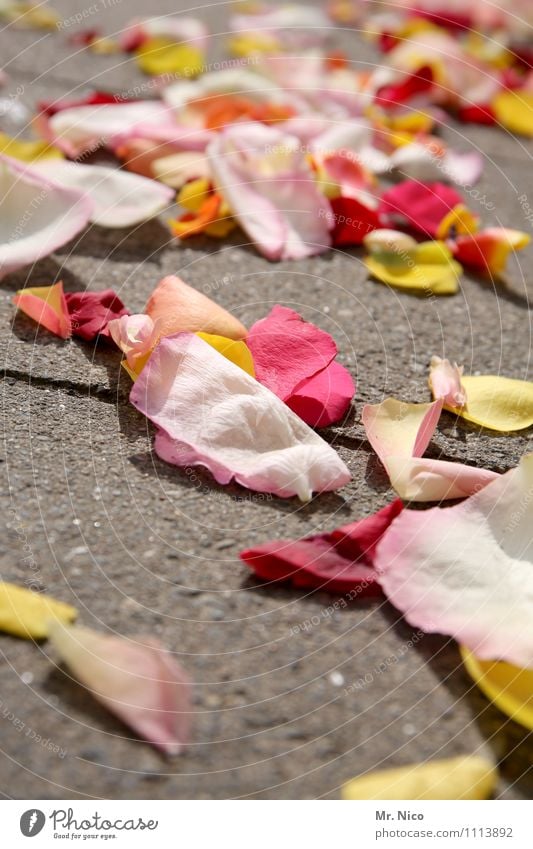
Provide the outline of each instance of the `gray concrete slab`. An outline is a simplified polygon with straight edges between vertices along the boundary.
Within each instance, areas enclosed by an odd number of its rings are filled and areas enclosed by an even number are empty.
[[[530,250],[511,268],[506,286],[468,277],[455,298],[419,298],[396,292],[368,279],[358,251],[337,252],[298,263],[269,264],[236,235],[221,244],[198,238],[181,247],[170,243],[162,225],[152,221],[130,233],[93,228],[52,257],[0,281],[0,355],[5,371],[2,396],[4,490],[0,497],[6,528],[0,544],[0,574],[5,580],[33,581],[55,596],[76,603],[85,624],[126,634],[154,633],[175,651],[196,681],[194,742],[179,760],[165,761],[104,711],[48,656],[49,648],[0,636],[0,793],[14,798],[300,798],[337,796],[341,782],[368,769],[458,753],[488,751],[502,764],[498,796],[531,799],[531,748],[525,732],[489,705],[463,672],[456,646],[442,637],[422,637],[406,651],[414,632],[383,599],[331,610],[332,596],[260,585],[238,559],[239,549],[265,540],[314,533],[371,513],[392,498],[388,483],[366,441],[358,418],[363,403],[392,394],[410,400],[427,399],[426,368],[433,352],[465,363],[467,372],[498,373],[530,380]],[[335,336],[341,357],[359,383],[353,411],[345,423],[324,432],[350,467],[354,480],[339,493],[318,497],[309,505],[258,496],[236,486],[218,487],[205,473],[192,477],[161,462],[151,451],[153,428],[127,403],[128,382],[113,350],[52,338],[22,316],[14,317],[11,294],[30,280],[34,286],[62,278],[68,290],[115,288],[130,309],[140,310],[158,279],[175,272],[250,324],[277,302],[291,306]],[[34,33],[0,34],[1,57],[11,59],[12,84],[23,79],[29,107],[43,95],[106,79],[106,88],[129,85],[137,78],[130,68],[112,68],[113,57],[73,56],[57,33],[34,47]],[[488,153],[491,160],[471,204],[488,220],[529,229],[520,195],[533,193],[528,173],[530,146],[485,129],[450,126],[445,132]],[[505,471],[530,449],[531,433],[494,436],[444,415],[430,448],[431,454]],[[133,2],[114,5],[97,23],[109,31],[145,8]],[[369,49],[348,32],[343,36],[359,60],[369,61]],[[64,1],[56,5],[70,16],[85,5]],[[227,8],[221,3],[213,20],[221,32]],[[7,717],[12,713],[33,733],[20,733]],[[174,11],[183,4],[157,2],[157,12]],[[379,665],[392,656],[402,656],[382,673]],[[351,686],[368,673],[371,680],[362,689]]]

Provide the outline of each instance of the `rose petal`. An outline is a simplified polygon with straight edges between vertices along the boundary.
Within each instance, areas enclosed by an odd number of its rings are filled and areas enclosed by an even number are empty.
[[[2,215],[0,219],[0,277],[32,263],[52,253],[79,233],[89,221],[93,208],[93,202],[83,192],[65,187],[45,177],[37,170],[8,157],[0,156],[0,178],[2,185]]]
[[[428,382],[433,396],[435,400],[443,400],[444,404],[455,408],[465,406],[467,399],[467,394],[461,382],[463,371],[463,366],[459,367],[455,362],[453,365],[446,359],[442,359],[437,356],[432,356],[430,366],[430,372]]]
[[[382,223],[378,212],[356,199],[349,197],[338,197],[330,200],[334,226],[331,235],[332,243],[335,247],[361,244],[366,236],[372,231],[381,227]]]
[[[57,158],[61,159],[63,156],[62,152],[45,141],[30,141],[23,139],[13,138],[4,133],[0,132],[0,153],[18,160],[26,162],[35,162],[44,159],[52,158]]]
[[[467,403],[464,407],[458,408],[446,405],[446,408],[468,421],[493,430],[503,432],[517,431],[533,425],[533,383],[504,377],[497,375],[482,375],[480,376],[462,376],[462,383],[467,396]]]
[[[504,91],[499,92],[494,99],[491,104],[497,122],[498,122],[513,133],[533,137],[533,93],[526,91]]]
[[[233,479],[248,488],[287,497],[297,494],[302,500],[308,500],[313,493],[337,489],[349,481],[350,475],[345,465],[331,448],[267,389],[195,335],[182,333],[161,340],[133,388],[130,397],[131,402],[160,428],[155,440],[155,450],[162,459],[178,465],[202,465],[209,469],[217,481],[224,484]]]
[[[417,292],[430,293],[436,295],[455,295],[459,289],[459,277],[463,270],[459,263],[451,261],[445,264],[413,262],[406,264],[395,262],[390,262],[388,258],[386,262],[371,256],[364,260],[366,266],[374,278],[381,282],[398,289],[410,292]]]
[[[305,539],[269,542],[241,552],[239,556],[259,577],[269,581],[289,581],[296,587],[315,587],[326,591],[343,593],[355,590],[357,595],[379,593],[380,589],[377,583],[377,576],[373,568],[373,557],[378,543],[394,518],[399,514],[403,506],[399,499],[374,514],[331,532],[312,536]]]
[[[0,582],[0,631],[27,639],[39,640],[48,637],[50,620],[57,619],[66,622],[74,620],[77,615],[77,610],[72,606],[41,593],[24,588],[10,583]]]
[[[502,660],[521,667],[533,667],[533,577],[531,531],[533,516],[533,455],[527,455],[518,467],[501,476],[459,505],[446,508],[437,507],[424,511],[405,510],[394,522],[377,548],[376,563],[383,589],[393,604],[402,612],[409,623],[426,631],[450,635],[470,649],[482,660]]]
[[[149,298],[145,311],[154,321],[159,323],[159,332],[161,336],[167,336],[181,331],[196,332],[200,331],[238,340],[244,338],[247,333],[246,328],[231,314],[203,294],[189,286],[177,277],[171,275],[162,279]]]
[[[98,335],[109,336],[107,326],[110,321],[130,314],[120,299],[111,288],[100,292],[89,292],[65,293],[66,304],[71,321],[73,334],[79,336],[87,341],[91,341]]]
[[[312,427],[326,427],[341,420],[345,415],[355,394],[356,389],[355,384],[350,374],[342,365],[334,361],[324,369],[301,383],[286,400],[286,404],[301,418]]]
[[[173,190],[155,181],[135,174],[109,167],[54,160],[47,160],[35,164],[37,171],[47,178],[52,179],[68,188],[77,189],[92,199],[94,206],[91,222],[100,226],[116,228],[133,226],[156,215],[169,205],[175,196]]]
[[[421,233],[433,238],[442,238],[441,227],[444,222],[456,208],[462,207],[463,200],[460,194],[452,188],[441,182],[422,184],[413,180],[406,180],[384,192],[381,198],[380,211],[384,217],[388,217],[393,223],[398,222],[411,226]]]
[[[49,639],[59,655],[82,684],[108,709],[128,725],[141,737],[167,754],[174,755],[179,753],[190,737],[190,684],[187,674],[167,650],[156,639],[146,638],[136,640],[104,634],[83,627],[67,627],[57,622],[50,627]]]
[[[520,250],[527,246],[530,241],[530,236],[524,232],[505,228],[498,228],[494,227],[469,235],[458,236],[451,244],[454,255],[458,261],[481,272],[488,272],[497,276],[504,271],[508,256],[512,252]]]
[[[62,281],[51,286],[37,287],[30,287],[18,291],[12,302],[23,312],[39,324],[61,338],[66,339],[72,335],[72,326],[66,299],[64,294]]]
[[[325,251],[330,244],[329,230],[331,213],[328,202],[319,192],[298,140],[271,127],[252,122],[227,126],[209,145],[208,152],[210,166],[217,189],[223,196],[241,227],[264,255],[272,260],[301,258]]]
[[[501,710],[518,723],[533,731],[533,669],[523,669],[507,663],[480,660],[465,647],[461,647],[461,653],[464,665],[472,678],[485,695]]]
[[[282,401],[287,401],[301,383],[326,368],[334,359],[337,353],[337,346],[329,334],[304,319],[296,312],[286,307],[275,305],[268,316],[256,322],[250,329],[246,338],[246,342],[253,356],[257,380],[277,395]]]

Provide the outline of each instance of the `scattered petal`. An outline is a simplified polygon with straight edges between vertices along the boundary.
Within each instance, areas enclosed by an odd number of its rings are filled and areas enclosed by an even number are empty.
[[[2,215],[0,221],[0,277],[32,263],[52,253],[73,238],[87,225],[93,210],[93,202],[83,192],[65,187],[45,177],[34,168],[4,156],[0,156],[0,179],[2,186]]]
[[[389,398],[377,405],[366,405],[363,410],[362,419],[368,438],[389,476],[392,486],[401,498],[414,501],[436,501],[466,497],[479,490],[498,477],[497,473],[472,466],[447,461],[422,458],[436,427],[443,405],[442,398],[430,404],[411,404]]]
[[[312,536],[301,540],[280,540],[263,544],[241,552],[239,556],[260,578],[269,581],[290,581],[295,587],[312,587],[331,592],[342,593],[353,591],[360,595],[381,593],[373,565],[373,559],[376,547],[392,521],[402,509],[402,502],[398,499],[373,515],[330,532]]]
[[[458,505],[445,508],[435,507],[425,511],[404,510],[392,525],[377,548],[376,565],[384,591],[410,624],[425,631],[450,635],[477,655],[480,660],[501,660],[522,667],[533,667],[533,633],[531,626],[533,611],[533,579],[531,533],[533,517],[533,454],[523,458],[519,466],[499,477]]]
[[[0,154],[8,156],[18,160],[30,163],[45,159],[63,158],[63,153],[57,148],[45,141],[30,141],[23,139],[13,138],[4,133],[0,132]]]
[[[156,436],[155,451],[162,459],[180,466],[201,465],[209,469],[219,484],[226,484],[233,480],[258,492],[270,492],[283,497],[297,495],[304,501],[312,498],[312,493],[338,489],[350,480],[350,473],[335,451],[293,413],[271,392],[195,335],[181,333],[161,340],[131,392],[130,402],[160,428]]]
[[[159,330],[160,326],[158,322],[154,322],[150,316],[143,314],[125,315],[110,321],[107,328],[110,336],[118,347],[122,350],[126,357],[124,366],[134,381],[138,377],[159,340],[160,334]]]
[[[506,432],[521,430],[533,425],[533,382],[512,379],[496,375],[482,375],[480,376],[462,376],[462,384],[467,396],[467,402],[465,406],[458,408],[446,405],[446,408],[470,422],[495,431]]]
[[[240,225],[264,256],[271,260],[302,258],[326,251],[330,244],[329,232],[331,213],[328,202],[319,192],[312,172],[303,154],[299,140],[272,127],[252,122],[227,126],[210,144],[207,153],[217,191],[221,193]]]
[[[167,276],[161,280],[149,298],[145,311],[155,322],[159,322],[159,332],[161,336],[168,336],[182,331],[193,332],[200,331],[237,340],[245,338],[248,331],[234,316],[203,294],[189,286],[176,276]]]
[[[533,669],[523,669],[507,663],[490,661],[481,661],[468,649],[461,647],[461,653],[464,665],[472,678],[487,697],[501,710],[518,723],[533,731]]]
[[[190,698],[191,687],[187,674],[168,651],[156,640],[148,637],[136,640],[100,633],[87,628],[66,626],[56,621],[51,627],[49,637],[56,651],[81,683],[108,709],[134,730],[142,738],[168,755],[177,755],[189,740],[191,707]]]
[[[72,326],[67,303],[63,289],[63,283],[60,281],[54,285],[39,287],[29,287],[18,291],[13,299],[13,303],[23,312],[39,324],[61,338],[66,339],[72,335]]]
[[[106,227],[117,228],[133,226],[156,215],[173,202],[174,194],[173,190],[155,181],[119,169],[95,165],[87,165],[61,160],[46,160],[38,163],[34,166],[39,173],[63,186],[81,191],[93,201],[92,223]]]
[[[342,789],[342,798],[346,800],[446,800],[487,799],[492,795],[498,780],[497,770],[491,762],[478,756],[459,756],[454,758],[437,760],[390,769],[380,770],[363,775],[345,784]]]
[[[486,229],[474,234],[458,236],[450,245],[456,259],[465,265],[482,272],[498,275],[504,271],[509,253],[523,249],[530,243],[531,237],[523,232],[506,228],[499,228],[495,227]]]
[[[530,137],[533,137],[533,93],[526,91],[504,91],[499,92],[492,102],[491,105],[496,121],[511,132]]]
[[[433,238],[445,238],[453,226],[460,229],[456,232],[470,232],[475,230],[475,219],[466,215],[462,197],[455,189],[440,182],[424,184],[413,180],[406,180],[385,191],[381,197],[380,212],[393,223],[410,226],[419,232]]]
[[[88,292],[66,293],[65,296],[67,309],[71,320],[72,331],[74,335],[79,336],[87,341],[91,341],[98,335],[109,336],[107,326],[110,321],[130,314],[120,299],[111,288],[100,292]]]
[[[372,231],[381,227],[381,220],[377,211],[354,198],[348,197],[337,197],[330,200],[334,225],[331,235],[332,244],[336,247],[361,244],[366,236]]]
[[[146,74],[155,76],[166,75],[176,75],[186,77],[196,76],[201,73],[205,62],[204,53],[196,47],[185,43],[178,44],[165,36],[156,36],[145,41],[135,50],[137,66]]]
[[[449,360],[441,358],[437,356],[433,356],[430,363],[429,386],[436,401],[442,399],[444,404],[455,408],[465,406],[467,399],[466,392],[461,382],[464,368],[459,366],[455,363],[452,365]]]
[[[325,427],[342,420],[349,408],[356,391],[355,383],[349,372],[341,365],[334,361],[324,369],[301,383],[294,391],[286,401],[287,405],[301,418],[312,427]]]
[[[10,583],[0,582],[0,631],[24,638],[37,640],[48,638],[50,620],[57,619],[65,622],[69,622],[75,619],[78,611],[72,606],[41,593],[20,587]]]
[[[410,292],[417,292],[430,293],[436,295],[452,295],[457,293],[459,289],[459,277],[462,272],[462,267],[451,259],[447,264],[437,263],[417,263],[412,260],[404,263],[396,261],[390,262],[388,256],[386,262],[381,261],[373,256],[365,258],[365,264],[372,276],[381,282],[398,289]]]

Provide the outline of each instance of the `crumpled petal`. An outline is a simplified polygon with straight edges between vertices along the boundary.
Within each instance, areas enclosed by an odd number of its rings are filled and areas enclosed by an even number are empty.
[[[442,399],[444,404],[454,408],[465,406],[467,399],[467,394],[461,382],[464,368],[463,366],[459,367],[457,363],[451,364],[449,360],[441,358],[437,356],[432,356],[430,366],[430,371],[428,382],[434,398],[436,401]]]
[[[150,316],[143,314],[135,314],[133,315],[125,315],[110,321],[107,328],[110,336],[118,347],[122,350],[126,358],[123,364],[134,381],[138,377],[159,340],[160,334],[160,322],[154,322]]]
[[[518,723],[533,731],[533,669],[520,668],[504,662],[481,661],[470,651],[466,647],[461,647],[461,653],[464,665],[472,678],[485,695],[501,710]]]
[[[187,673],[158,640],[149,637],[133,639],[100,633],[88,628],[67,626],[56,621],[50,628],[50,641],[62,659],[80,682],[108,709],[134,730],[142,738],[168,755],[177,755],[189,740],[191,711],[190,694],[191,687]]]
[[[162,459],[180,466],[201,465],[209,469],[218,483],[227,484],[233,479],[242,485],[260,492],[270,492],[283,497],[297,495],[303,500],[310,500],[312,493],[338,489],[350,480],[350,473],[335,451],[293,413],[272,393],[194,334],[181,333],[161,340],[132,389],[130,399],[134,406],[161,428],[156,435],[155,450]]]
[[[453,225],[460,232],[471,232],[475,231],[475,217],[471,214],[465,216],[466,210],[462,197],[455,189],[441,182],[423,184],[413,180],[405,180],[384,192],[381,198],[380,211],[385,219],[388,218],[391,222],[409,226],[431,238],[446,238]]]
[[[55,618],[65,622],[73,621],[77,615],[77,610],[70,605],[41,593],[6,582],[0,582],[0,630],[18,637],[36,640],[48,638],[50,620]]]
[[[347,782],[342,789],[342,799],[347,800],[480,800],[489,798],[495,789],[498,779],[498,772],[492,762],[479,756],[468,755],[436,760],[394,768],[378,770]]]
[[[0,219],[0,277],[32,263],[52,253],[73,238],[87,225],[93,210],[93,201],[79,190],[67,188],[44,176],[34,168],[4,156],[0,156],[0,177],[2,200],[2,215]]]
[[[113,320],[130,314],[120,299],[111,288],[100,292],[89,292],[65,293],[66,304],[71,321],[73,335],[79,336],[87,341],[92,341],[97,335],[110,336],[106,325]]]
[[[422,457],[435,430],[443,405],[442,398],[429,404],[412,404],[389,398],[379,404],[365,406],[362,413],[362,419],[369,441],[389,475],[392,486],[401,498],[414,501],[436,501],[466,497],[481,489],[498,476],[496,472],[458,463]]]
[[[171,275],[162,279],[152,293],[144,311],[155,321],[159,321],[159,332],[161,336],[167,336],[181,331],[194,332],[201,331],[237,340],[245,338],[248,331],[234,316],[203,294],[189,286],[176,276]]]
[[[504,271],[509,253],[523,249],[530,243],[531,238],[528,233],[507,228],[492,227],[470,235],[461,235],[449,243],[456,259],[460,262],[479,271],[498,275]]]
[[[62,281],[53,285],[41,287],[30,287],[19,290],[13,299],[13,303],[22,311],[39,324],[61,338],[66,339],[72,335],[72,326]]]
[[[279,540],[259,545],[241,552],[239,556],[259,577],[269,581],[290,581],[295,587],[314,587],[324,591],[343,593],[354,590],[358,596],[379,593],[380,589],[377,579],[377,574],[373,568],[373,559],[376,547],[392,521],[404,507],[399,499],[370,516],[332,531],[298,540]]]
[[[245,341],[238,341],[214,334],[199,332],[197,335],[230,361],[242,369],[251,376],[255,378],[255,370],[253,358],[250,350]]]
[[[390,601],[402,612],[409,623],[425,631],[450,635],[477,655],[480,660],[500,660],[522,667],[533,667],[533,546],[531,536],[533,516],[533,454],[523,458],[519,466],[502,475],[459,505],[445,508],[435,507],[425,511],[406,510],[395,520],[377,548],[376,562],[381,584]]]
[[[210,144],[207,150],[211,169],[216,188],[223,196],[238,222],[262,254],[271,260],[302,258],[326,251],[330,244],[331,210],[325,197],[318,191],[313,174],[304,156],[299,140],[273,127],[251,122],[227,126]]]
[[[279,397],[309,425],[323,427],[341,419],[346,412],[355,393],[355,386],[351,376],[344,367],[334,361],[338,349],[331,336],[311,323],[304,321],[297,312],[276,304],[267,317],[256,322],[249,330],[246,342],[253,355],[257,379]]]
[[[158,182],[138,175],[114,168],[95,165],[87,165],[61,160],[46,160],[35,164],[35,169],[45,177],[53,180],[66,187],[78,190],[90,197],[94,205],[91,222],[100,226],[116,228],[133,226],[156,215],[173,202],[174,191]]]
[[[520,430],[533,425],[533,383],[504,377],[497,375],[482,375],[478,376],[462,376],[462,384],[467,396],[467,404],[461,408],[446,404],[446,408],[466,420],[495,431],[508,432]]]

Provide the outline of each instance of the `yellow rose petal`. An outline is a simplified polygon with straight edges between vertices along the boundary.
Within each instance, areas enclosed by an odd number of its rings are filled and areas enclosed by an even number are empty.
[[[467,396],[467,404],[459,409],[446,406],[447,409],[469,421],[490,429],[503,432],[516,431],[533,426],[533,383],[494,375],[484,375],[480,376],[462,376],[462,384]]]
[[[227,359],[242,369],[253,377],[255,377],[255,370],[253,358],[249,348],[244,341],[237,341],[221,336],[202,332],[198,332],[197,335],[209,344]]]
[[[30,141],[22,139],[13,138],[6,134],[0,132],[0,153],[25,162],[29,162],[47,159],[56,159],[63,158],[63,153],[57,148],[46,141]]]
[[[177,196],[177,203],[189,212],[198,212],[207,197],[209,190],[209,181],[205,178],[198,178],[185,184]]]
[[[344,785],[342,789],[342,799],[349,800],[436,800],[485,799],[491,795],[497,782],[497,771],[490,761],[477,756],[461,756],[397,768],[377,771],[353,780]]]
[[[0,582],[0,630],[22,638],[31,639],[45,639],[48,635],[49,621],[56,619],[66,623],[76,619],[77,611],[74,607],[45,595],[8,583]]]
[[[402,290],[423,292],[438,295],[446,295],[455,294],[459,288],[459,277],[463,268],[455,261],[451,261],[447,264],[422,264],[414,263],[412,267],[405,264],[399,265],[394,264],[386,265],[372,257],[367,257],[365,261],[366,266],[375,278],[386,284]]]
[[[136,60],[139,67],[144,73],[154,76],[165,74],[175,74],[185,77],[194,77],[201,73],[204,63],[204,55],[198,48],[185,44],[180,44],[162,37],[155,37],[147,40],[136,51]]]
[[[523,669],[504,662],[492,661],[482,661],[466,648],[461,646],[460,650],[465,667],[472,678],[485,695],[501,710],[513,719],[533,731],[533,669]]]
[[[504,127],[514,133],[531,137],[533,137],[533,93],[521,91],[503,91],[496,96],[492,103],[492,105],[496,118]]]

